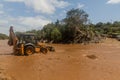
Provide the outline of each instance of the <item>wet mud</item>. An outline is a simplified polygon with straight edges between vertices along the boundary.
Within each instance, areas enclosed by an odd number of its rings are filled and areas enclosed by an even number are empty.
[[[107,39],[103,42],[98,44],[90,44],[86,45],[74,44],[52,44],[55,48],[56,51],[54,52],[48,52],[48,54],[44,54],[38,53],[28,56],[17,56],[11,55],[12,51],[12,47],[8,46],[7,44],[7,40],[1,40],[0,43],[0,80],[120,80],[120,75],[119,77],[120,71],[120,42],[117,41],[112,39]]]

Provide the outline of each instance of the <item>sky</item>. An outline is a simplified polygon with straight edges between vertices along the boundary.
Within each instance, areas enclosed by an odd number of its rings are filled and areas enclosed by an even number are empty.
[[[36,29],[40,29],[45,25],[51,22],[55,22],[57,19],[60,20],[66,17],[66,12],[70,10],[71,9],[76,8],[83,9],[87,14],[88,12],[89,16],[90,22],[94,23],[103,22],[109,22],[120,21],[120,0],[0,0],[0,33],[9,34],[9,27],[12,26],[13,26],[15,31],[24,31],[22,32],[29,30]]]

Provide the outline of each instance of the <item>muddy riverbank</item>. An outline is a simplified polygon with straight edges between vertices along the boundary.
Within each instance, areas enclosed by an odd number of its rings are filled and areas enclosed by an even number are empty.
[[[103,43],[95,44],[84,45],[76,44],[65,45],[61,44],[54,44],[53,46],[55,47],[56,51],[57,52],[50,52],[47,54],[46,55],[42,54],[36,54],[29,56],[17,56],[11,55],[12,51],[12,47],[9,47],[6,40],[1,40],[0,43],[0,78],[4,77],[8,77],[5,79],[12,80],[119,80],[120,78],[119,73],[120,75],[120,42],[117,41],[112,39],[106,39]]]

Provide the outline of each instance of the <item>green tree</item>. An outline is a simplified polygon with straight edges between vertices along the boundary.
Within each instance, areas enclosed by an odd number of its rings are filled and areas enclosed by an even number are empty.
[[[80,28],[81,30],[86,27],[83,26],[87,23],[88,18],[88,14],[83,10],[79,9],[71,9],[71,10],[67,12],[67,15],[65,19],[64,18],[65,28],[65,33],[64,31],[65,35],[64,33],[63,38],[66,38],[63,40],[71,42],[74,41],[74,40],[77,32]]]
[[[5,34],[0,33],[0,40],[8,39],[8,36]]]
[[[57,28],[54,28],[51,33],[51,39],[55,42],[60,42],[60,41],[62,38],[62,36],[60,32]]]
[[[77,26],[84,24],[88,21],[88,15],[84,10],[78,9],[72,9],[66,13],[68,14],[67,15],[65,19],[64,19],[66,24],[73,26],[73,24]]]
[[[51,23],[50,23],[46,25],[45,25],[42,30],[41,30],[44,35],[44,37],[43,35],[44,39],[49,40],[47,41],[51,41],[51,33],[54,28],[55,28],[55,24]]]

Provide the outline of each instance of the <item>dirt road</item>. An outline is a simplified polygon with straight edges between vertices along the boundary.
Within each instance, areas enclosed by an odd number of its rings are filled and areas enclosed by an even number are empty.
[[[70,44],[71,45],[64,45],[60,44],[52,45],[55,47],[56,51],[57,52],[52,52],[45,55],[43,54],[36,54],[29,56],[17,56],[11,55],[12,51],[12,47],[9,47],[6,40],[3,41],[2,39],[0,42],[0,80],[6,77],[6,79],[11,80],[120,80],[120,75],[119,77],[120,71],[120,42],[119,42],[115,40],[108,39],[103,42],[105,43],[96,44],[82,45],[78,44],[74,45]]]

